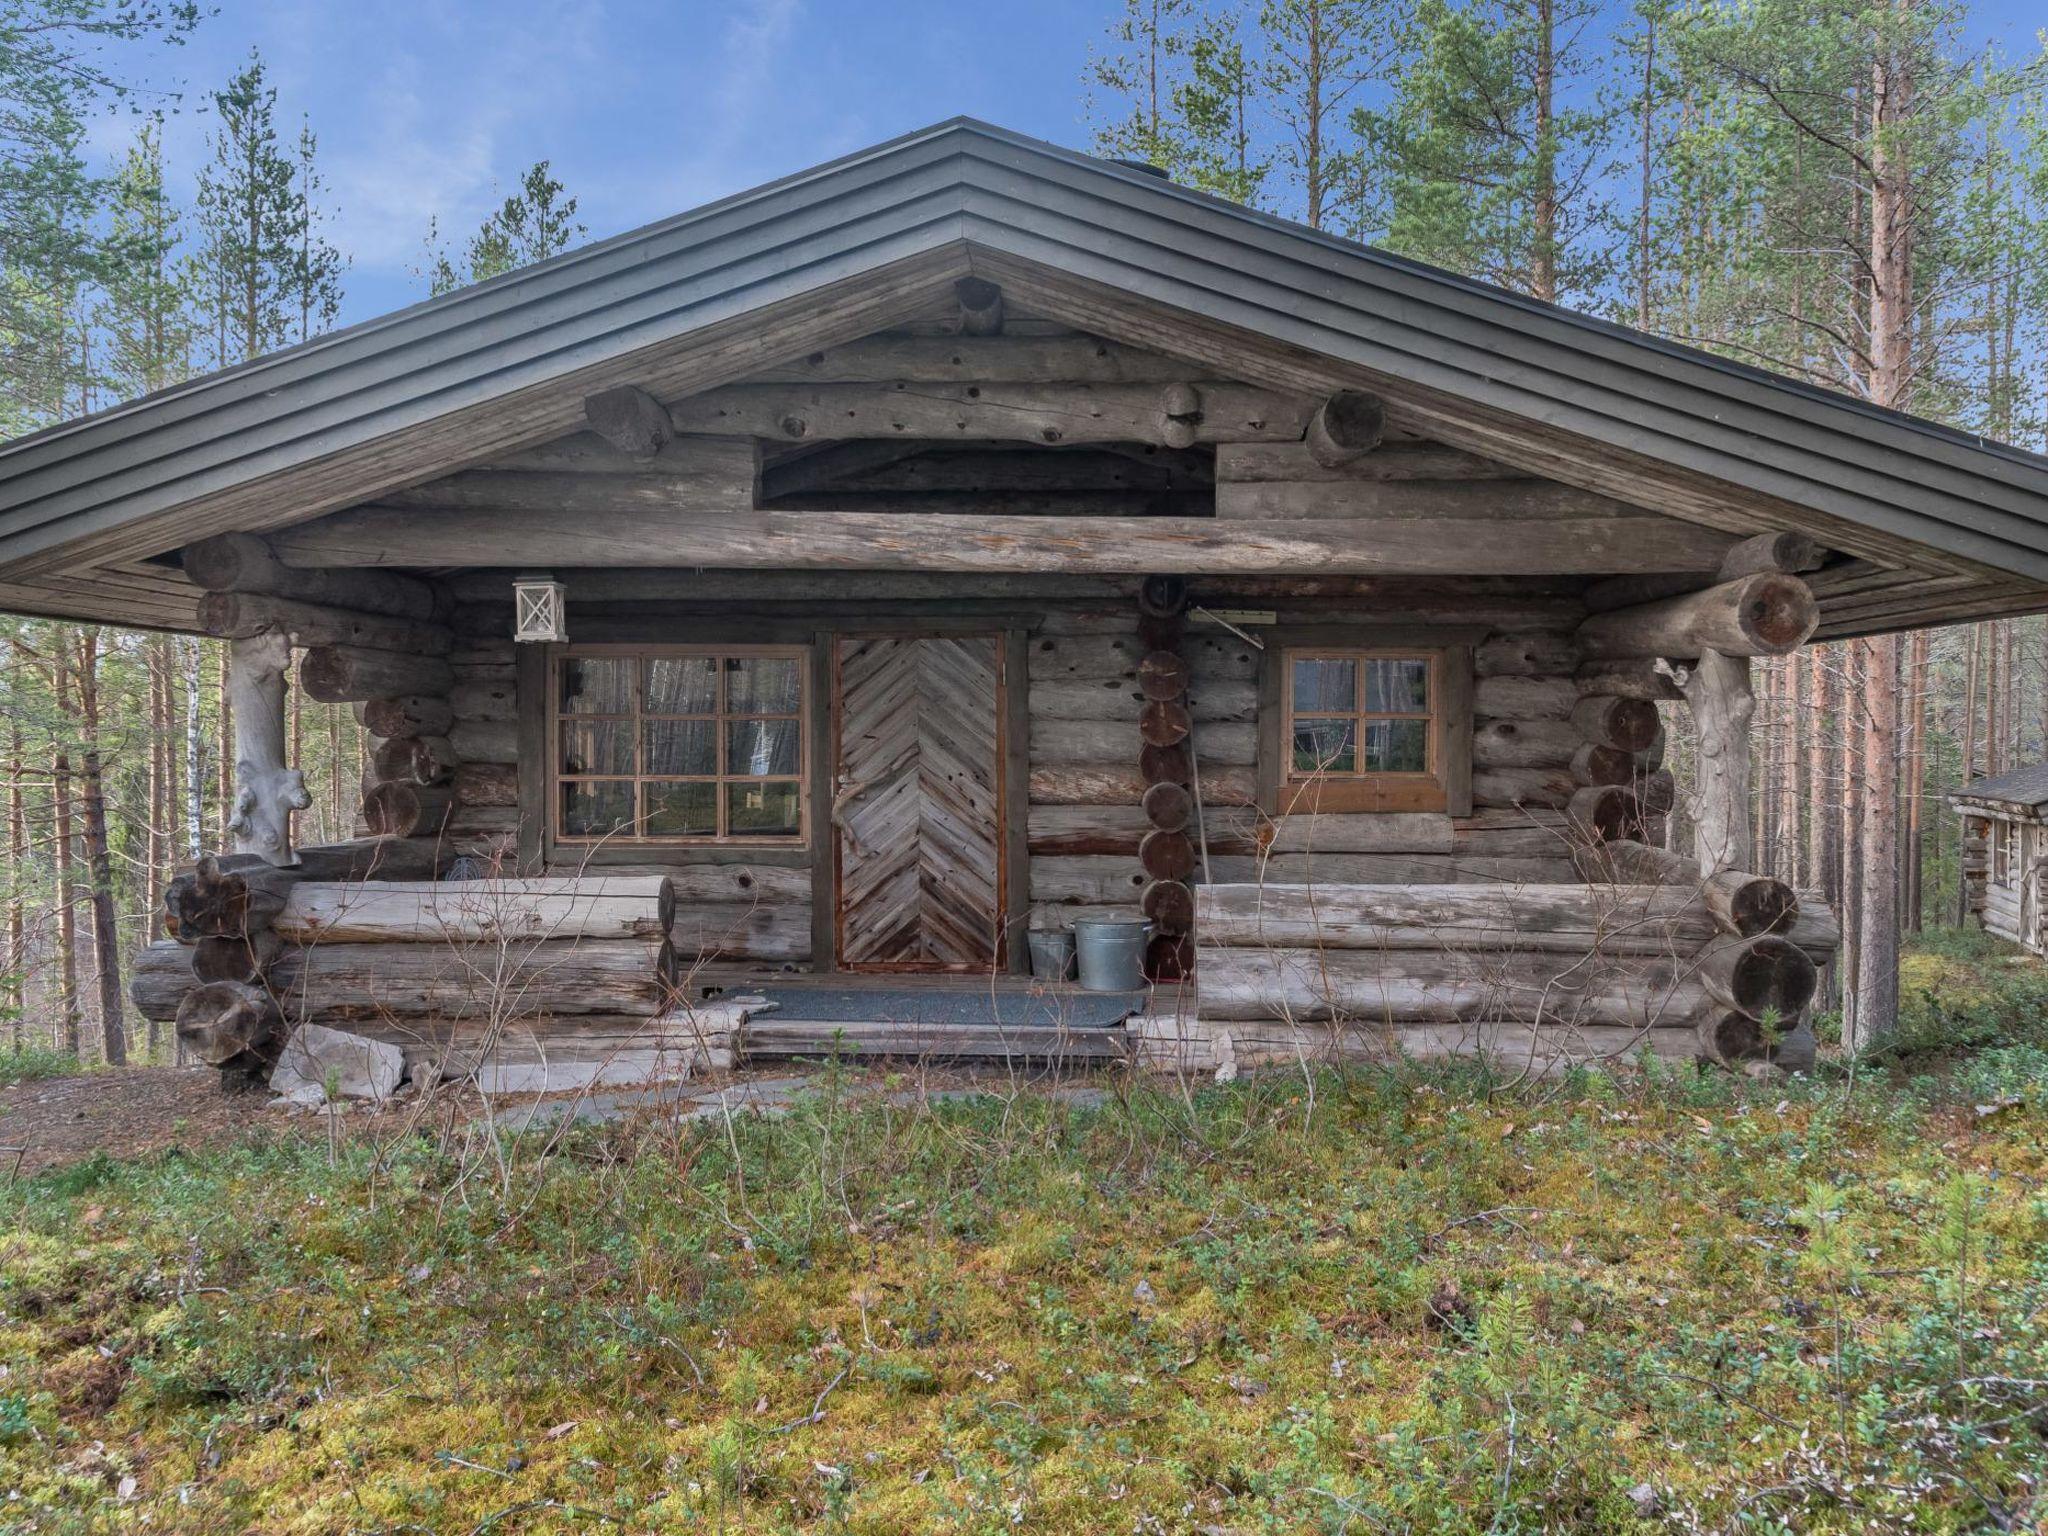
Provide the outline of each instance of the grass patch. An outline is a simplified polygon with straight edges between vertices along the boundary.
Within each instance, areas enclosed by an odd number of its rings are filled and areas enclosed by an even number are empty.
[[[1777,1087],[1665,1069],[1628,1083],[1594,1075],[1506,1095],[1470,1069],[1265,1078],[1186,1095],[1138,1086],[1093,1109],[1023,1095],[907,1108],[849,1101],[831,1082],[786,1119],[584,1132],[546,1156],[455,1140],[344,1148],[268,1145],[132,1165],[103,1161],[6,1192],[0,1251],[0,1528],[44,1531],[1020,1531],[1974,1530],[2038,1517],[2048,1325],[2048,1221],[2041,1111],[2030,1102],[1986,1118],[1885,1082]]]
[[[75,1055],[45,1047],[27,1046],[19,1049],[0,1051],[0,1086],[74,1076],[87,1070],[86,1065]]]

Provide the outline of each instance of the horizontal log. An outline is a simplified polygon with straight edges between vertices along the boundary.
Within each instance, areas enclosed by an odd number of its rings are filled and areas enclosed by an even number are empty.
[[[1197,927],[1205,954],[1210,948],[1522,950],[1582,954],[1689,957],[1716,935],[1715,923],[1696,890],[1664,885],[1584,885],[1553,883],[1512,887],[1434,883],[1394,884],[1332,882],[1308,887],[1288,884],[1213,884],[1198,890]]]
[[[1326,470],[1350,464],[1380,448],[1386,429],[1386,410],[1383,402],[1376,396],[1357,390],[1338,390],[1316,406],[1303,432],[1303,441],[1311,460]]]
[[[387,507],[442,516],[521,514],[603,518],[617,509],[656,510],[686,506],[698,510],[743,513],[754,507],[755,463],[752,445],[697,438],[676,442],[644,461],[613,454],[599,456],[605,468],[584,467],[566,450],[547,456],[531,455],[460,471],[384,495]]]
[[[517,721],[509,719],[469,719],[457,718],[448,731],[448,740],[462,763],[484,763],[515,764],[519,758]]]
[[[1637,569],[1711,569],[1719,563],[1727,537],[1704,528],[1653,516],[1490,524],[1485,540],[1448,542],[1438,519],[1221,521],[1213,518],[1021,516],[825,511],[699,512],[697,508],[622,509],[566,527],[556,511],[446,511],[424,520],[413,509],[372,506],[297,524],[274,536],[281,559],[305,568],[499,564],[547,566],[571,557],[587,565],[1122,574],[1175,571],[1193,574],[1353,574],[1566,575]]]
[[[1632,753],[1648,750],[1657,739],[1661,726],[1656,705],[1646,701],[1608,696],[1585,696],[1576,701],[1570,716],[1571,723],[1585,740]]]
[[[401,782],[425,785],[446,783],[453,777],[458,761],[451,743],[444,737],[417,737],[403,736],[389,739],[371,738],[366,755],[366,771],[371,782]]]
[[[1789,936],[1763,935],[1751,938],[1724,940],[1707,949],[1698,960],[1698,974],[1709,995],[1723,1007],[1760,1021],[1771,1020],[1788,1029],[1812,999],[1817,986],[1817,970],[1811,958]]]
[[[714,960],[801,961],[810,957],[812,916],[810,905],[762,900],[725,903],[681,901],[670,933],[685,972],[697,965]]]
[[[191,951],[190,971],[199,983],[229,981],[260,986],[270,965],[280,951],[281,941],[273,927],[244,936],[201,938]]]
[[[1578,646],[1570,634],[1547,630],[1494,634],[1474,650],[1474,673],[1476,677],[1515,676],[1558,677],[1571,675],[1579,664]]]
[[[1326,466],[1318,463],[1305,442],[1269,443],[1221,443],[1216,448],[1217,482],[1320,481],[1337,484],[1383,480],[1489,480],[1514,477],[1518,471],[1496,461],[1437,443],[1384,442],[1375,451],[1342,464]]]
[[[159,1023],[174,1022],[185,996],[202,984],[191,966],[194,950],[172,938],[148,944],[134,956],[130,964],[129,996],[143,1018]]]
[[[1582,785],[1626,785],[1632,782],[1639,771],[1637,755],[1609,745],[1585,742],[1575,750],[1568,765],[1575,781]]]
[[[1722,581],[1735,580],[1747,575],[1772,572],[1803,573],[1817,570],[1827,561],[1829,551],[1817,541],[1804,533],[1786,530],[1758,534],[1740,541],[1730,548],[1718,573]]]
[[[1551,769],[1569,766],[1585,739],[1579,727],[1571,721],[1486,719],[1478,722],[1473,733],[1472,759],[1477,768],[1526,767]]]
[[[275,631],[286,634],[294,646],[357,646],[424,655],[445,655],[453,646],[452,631],[440,624],[326,606],[264,594],[209,592],[199,600],[198,620],[202,631],[215,638],[244,639]]]
[[[1576,682],[1563,677],[1517,676],[1495,676],[1476,679],[1474,690],[1474,713],[1481,718],[1525,720],[1544,719],[1564,720],[1569,717],[1581,694]]]
[[[269,991],[240,981],[218,981],[201,984],[185,995],[179,1006],[175,1024],[179,1040],[188,1055],[206,1065],[223,1066],[271,1047],[280,1031],[281,1020],[277,1003]]]
[[[424,785],[401,782],[383,782],[371,786],[363,795],[362,812],[364,824],[372,835],[400,838],[431,837],[440,833],[448,824],[456,803],[452,785]]]
[[[290,567],[279,561],[263,538],[248,533],[232,533],[200,541],[181,550],[183,572],[203,591],[260,594],[343,609],[420,621],[436,618],[438,607],[436,590],[428,583],[410,576],[342,570],[312,571]]]
[[[1148,787],[1136,763],[1068,761],[1063,750],[1057,758],[1048,761],[1035,758],[1029,777],[1029,799],[1034,805],[1138,805]],[[1201,775],[1204,806],[1249,806],[1256,801],[1256,777],[1250,767],[1212,764],[1204,750]]]
[[[1205,1019],[1280,1019],[1301,1023],[1347,1020],[1365,1022],[1548,1023],[1563,1026],[1622,1026],[1648,1028],[1691,1025],[1705,1007],[1704,992],[1671,961],[1648,956],[1594,959],[1571,953],[1407,949],[1395,951],[1203,948],[1198,957],[1199,1015]]]
[[[1213,878],[1221,883],[1316,884],[1466,884],[1495,886],[1525,883],[1551,884],[1570,880],[1574,874],[1569,860],[1561,850],[1549,856],[1454,852],[1450,854],[1359,854],[1318,851],[1306,853],[1275,853],[1255,858],[1232,855],[1211,859]]]
[[[1124,855],[1033,856],[1028,869],[1029,899],[1035,903],[1135,904],[1149,880],[1134,858]]]
[[[1135,442],[1168,445],[1157,386],[985,379],[907,389],[900,384],[732,385],[700,393],[669,405],[678,432],[727,434],[785,442],[814,442],[847,439],[932,439],[1012,441],[1039,443]],[[1231,382],[1196,380],[1201,408],[1193,439],[1204,442],[1299,440],[1316,403],[1304,397],[1283,395]]]
[[[456,768],[453,781],[458,804],[465,806],[516,806],[518,799],[518,767],[514,764],[463,762]]]
[[[406,736],[445,735],[453,723],[454,715],[446,697],[435,695],[404,695],[396,697],[356,701],[352,709],[358,722],[373,736],[388,738]]]
[[[1703,885],[1698,861],[1667,849],[1634,839],[1617,838],[1593,843],[1579,842],[1573,852],[1582,876],[1592,883],[1615,885],[1667,885],[1697,892]]]
[[[1786,933],[1798,923],[1800,905],[1797,895],[1788,884],[1767,876],[1735,871],[1719,871],[1705,882],[1701,893],[1722,932],[1739,937]]]
[[[1110,805],[1037,805],[1030,808],[1027,837],[1029,852],[1036,857],[1079,854],[1117,854],[1136,858],[1144,836],[1157,829],[1141,805],[1118,804]],[[1203,823],[1210,853],[1250,853],[1257,850],[1256,815],[1245,807],[1206,806]],[[1181,826],[1167,829],[1195,836],[1196,824],[1191,814]]]
[[[1125,721],[1134,732],[1146,698],[1135,680],[1120,677],[1033,682],[1029,695],[1029,710],[1034,718]],[[1257,689],[1250,681],[1220,679],[1203,681],[1187,696],[1187,706],[1197,724],[1250,721],[1257,715]]]
[[[1469,538],[1489,537],[1497,525],[1516,520],[1594,520],[1629,516],[1637,511],[1624,503],[1548,480],[1523,478],[1492,480],[1273,481],[1254,483],[1219,481],[1216,488],[1216,516],[1224,520],[1434,518],[1466,525]]]
[[[448,694],[450,706],[457,719],[469,721],[513,719],[517,712],[516,681],[510,676],[480,678],[467,669]]]
[[[1584,695],[1608,695],[1659,702],[1681,700],[1683,696],[1674,680],[1655,669],[1654,661],[1647,659],[1612,659],[1587,663],[1577,668],[1576,677],[1577,690]]]
[[[1472,782],[1474,806],[1490,808],[1564,808],[1580,786],[1567,767],[1554,769],[1526,768],[1476,769]]]
[[[1692,1059],[1697,1049],[1692,1031],[1681,1027],[1559,1026],[1490,1022],[1439,1023],[1400,1021],[1340,1025],[1237,1020],[1202,1023],[1199,1027],[1219,1031],[1230,1039],[1228,1059],[1238,1067],[1329,1062],[1381,1062],[1481,1057],[1496,1063],[1499,1071],[1512,1074],[1558,1075],[1584,1065],[1630,1061],[1643,1053],[1672,1062]],[[1164,1068],[1174,1069],[1176,1047],[1169,1043]],[[1221,1064],[1207,1056],[1199,1063],[1205,1070]]]
[[[360,1017],[419,1017],[496,1020],[506,1024],[558,1014],[654,1015],[669,1003],[676,973],[674,956],[664,939],[616,938],[514,942],[323,943],[309,948],[287,946],[271,969],[271,984],[294,1021],[334,1023]]]
[[[542,940],[660,938],[667,934],[675,909],[674,889],[668,878],[595,875],[578,878],[501,879],[349,885],[303,883],[292,888],[274,925],[276,932],[298,944],[343,943],[513,944]]]
[[[1077,680],[1117,684],[1138,690],[1140,669],[1150,648],[1131,628],[1128,632],[1083,631],[1042,634],[1032,640],[1029,651],[1029,667],[1033,687]],[[1263,652],[1232,635],[1190,632],[1182,636],[1177,648],[1188,665],[1192,692],[1224,685],[1254,685],[1259,678]],[[1122,615],[1119,621],[1128,629],[1134,621]]]
[[[1810,589],[1797,576],[1765,572],[1660,601],[1590,616],[1580,627],[1577,638],[1587,655],[1594,658],[1647,656],[1692,659],[1706,649],[1732,656],[1777,655],[1796,650],[1818,625],[1819,609]]]
[[[360,646],[322,646],[309,649],[300,662],[300,682],[308,697],[322,703],[349,703],[411,694],[446,695],[455,681],[447,662],[437,657],[378,650]]]
[[[1030,726],[1030,749],[1033,762],[1081,762],[1112,761],[1125,756],[1135,759],[1142,744],[1137,721],[1074,720],[1033,717]],[[1219,722],[1196,727],[1193,740],[1205,773],[1211,764],[1217,767],[1250,766],[1256,762],[1257,740],[1254,726],[1249,722]],[[1143,790],[1130,797],[1134,804]]]

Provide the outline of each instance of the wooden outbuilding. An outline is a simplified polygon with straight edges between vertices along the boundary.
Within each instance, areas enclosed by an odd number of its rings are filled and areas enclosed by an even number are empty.
[[[2048,868],[2048,765],[2037,765],[1970,782],[1950,798],[1962,821],[1962,856],[1963,906],[1986,930],[2038,953],[2048,953],[2048,929],[2044,929],[2043,871]]]
[[[1103,1057],[1220,1069],[1276,1057],[1488,1050],[1543,1064],[1638,1053],[1753,1060],[1796,1023],[1837,932],[1818,896],[1748,874],[1749,657],[1930,622],[2048,610],[2048,461],[1447,274],[1181,188],[1146,172],[958,120],[527,269],[8,445],[0,454],[0,606],[224,637],[231,643],[241,794],[233,853],[184,876],[135,989],[212,1060],[252,1065],[297,1018],[366,1029],[464,1070],[603,1073],[672,1050],[769,1055],[841,1039],[887,1051]],[[373,741],[358,842],[295,851],[282,711],[291,672],[310,698],[352,703]],[[1154,923],[1149,990],[1116,1004],[1028,978],[1028,931],[1141,912]],[[1696,857],[1659,846],[1673,795],[1659,706],[1689,705],[1701,738]]]

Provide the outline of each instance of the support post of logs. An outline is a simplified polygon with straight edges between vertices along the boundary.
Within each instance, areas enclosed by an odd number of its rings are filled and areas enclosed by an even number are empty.
[[[291,645],[283,631],[271,630],[229,642],[229,680],[236,739],[238,794],[230,826],[239,852],[255,853],[273,865],[286,868],[297,862],[291,844],[291,815],[312,803],[301,772],[286,763],[285,695]]]
[[[1662,664],[1679,686],[1694,717],[1699,747],[1694,797],[1695,853],[1704,877],[1752,868],[1754,860],[1749,817],[1751,770],[1749,731],[1754,709],[1748,659],[1705,648],[1691,667]]]

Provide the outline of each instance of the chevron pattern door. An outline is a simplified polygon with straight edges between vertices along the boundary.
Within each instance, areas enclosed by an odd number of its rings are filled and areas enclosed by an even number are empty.
[[[842,969],[884,971],[978,971],[997,965],[1003,952],[1002,647],[994,636],[919,637],[847,636],[834,641],[835,784],[832,812],[837,844],[837,960]]]

